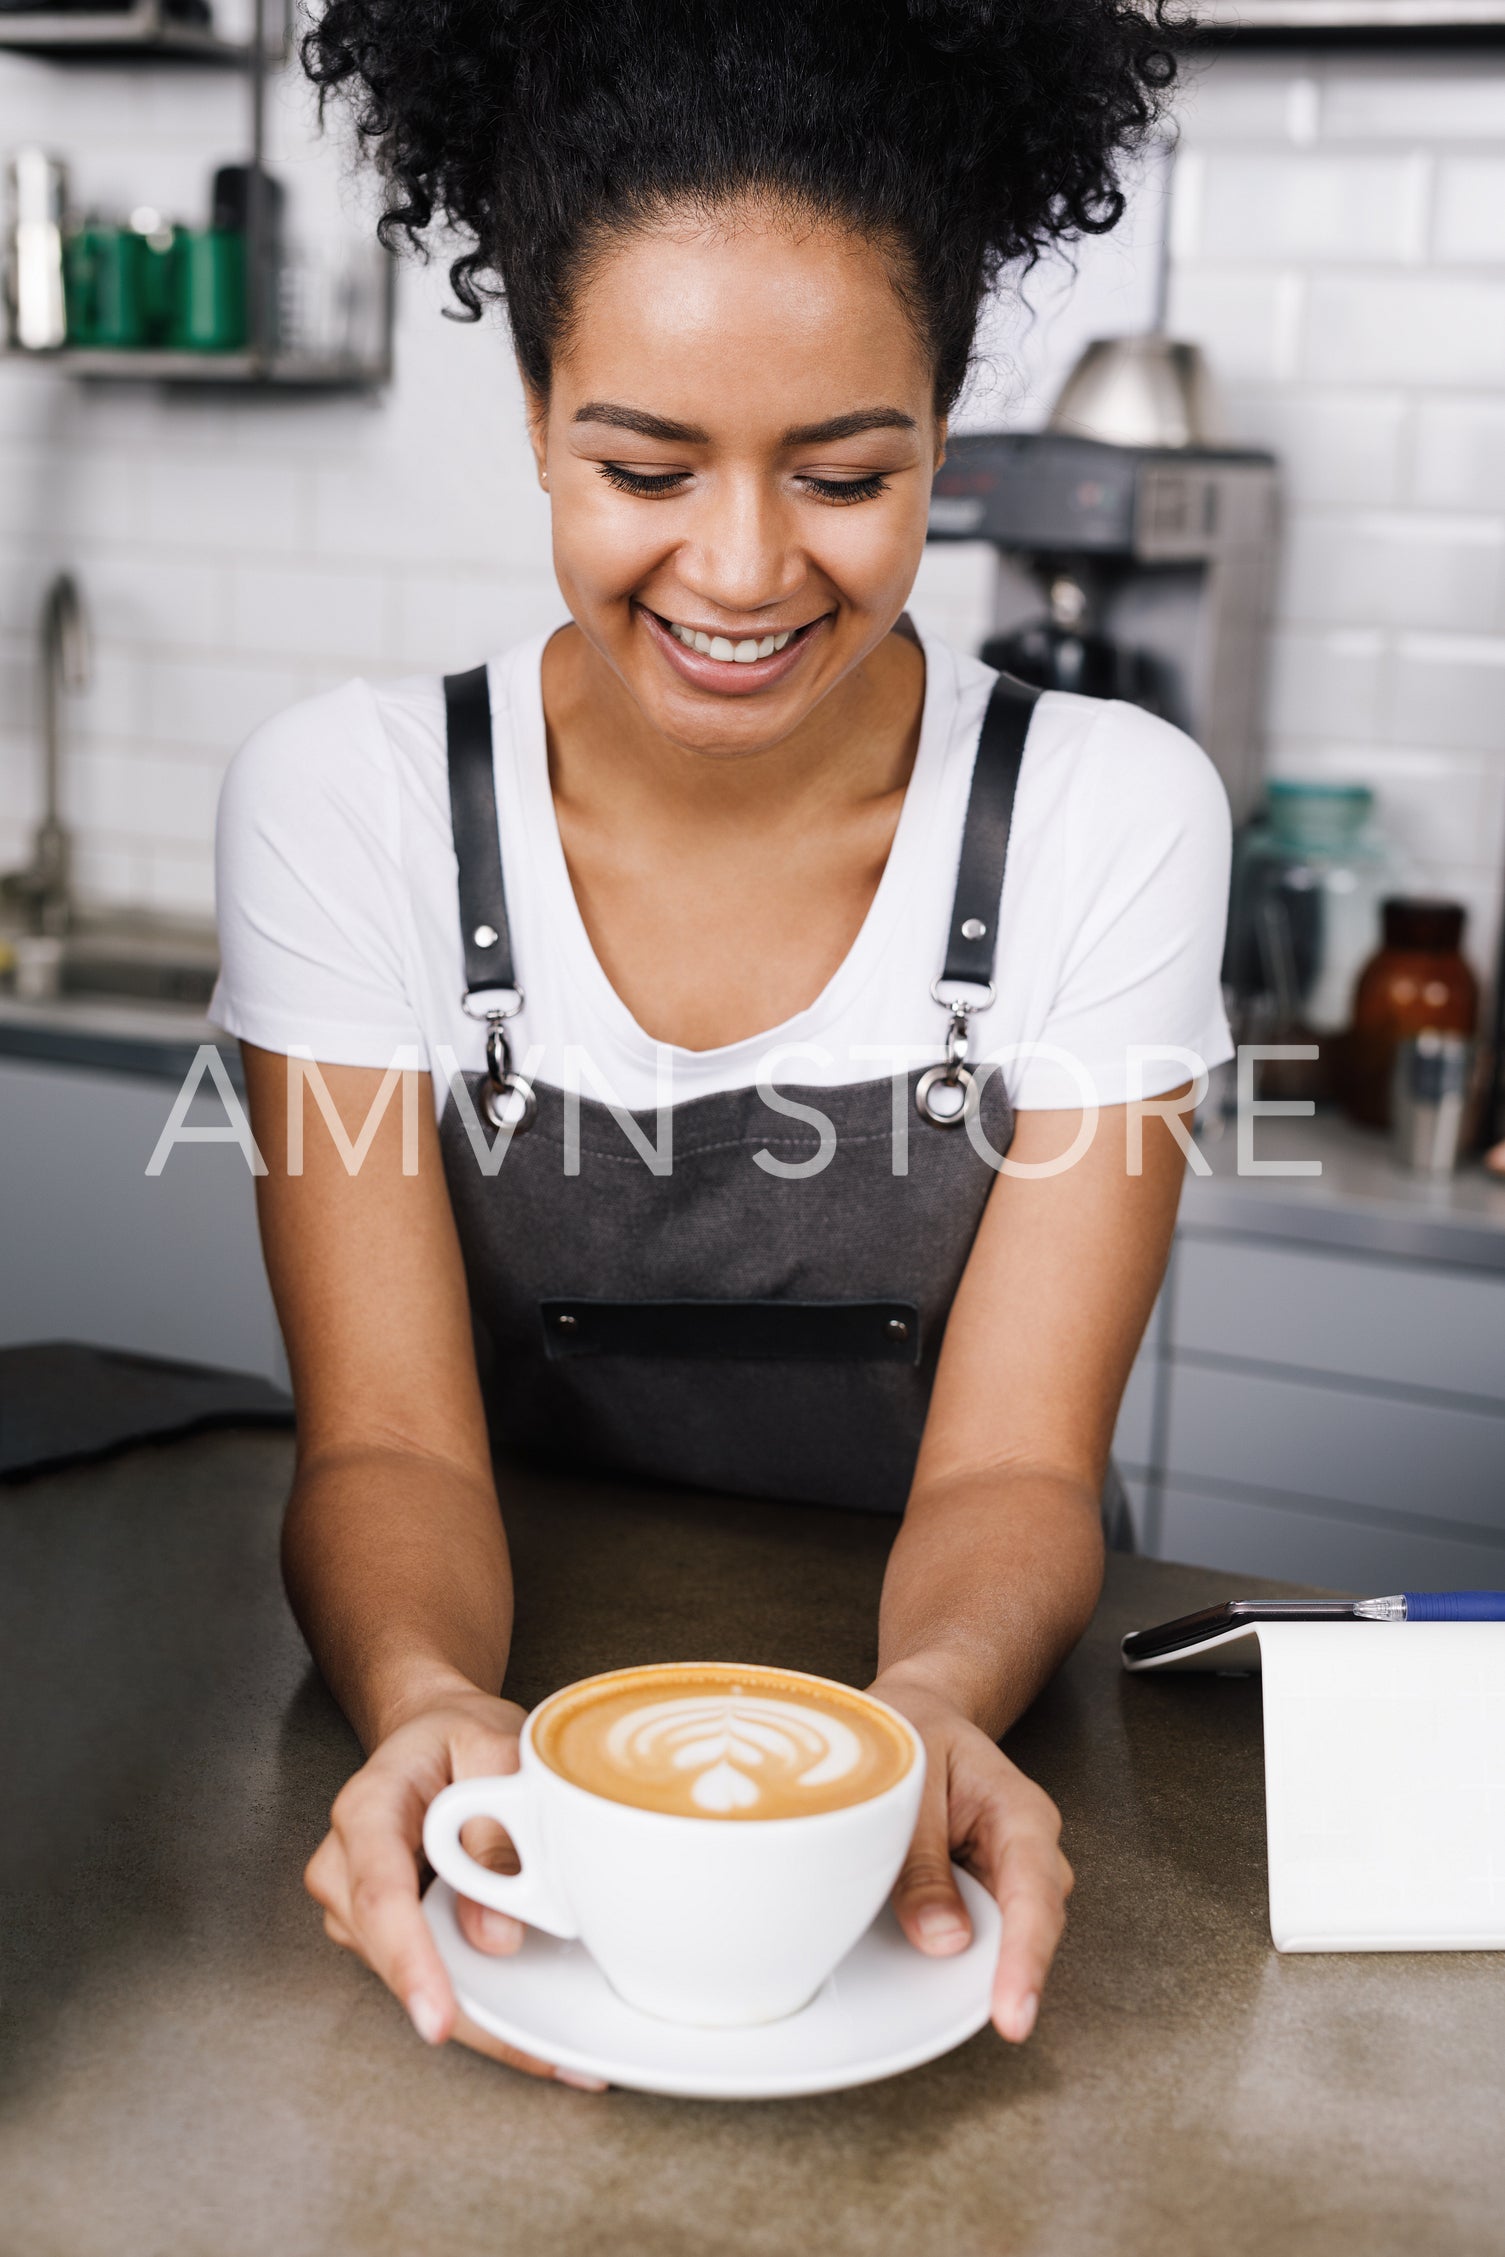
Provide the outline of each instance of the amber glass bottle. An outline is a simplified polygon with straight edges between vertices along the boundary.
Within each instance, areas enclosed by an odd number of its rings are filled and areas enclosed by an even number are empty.
[[[1466,911],[1459,905],[1438,901],[1391,899],[1383,904],[1384,944],[1361,972],[1355,991],[1352,1029],[1345,1046],[1344,1100],[1351,1119],[1382,1129],[1390,1124],[1390,1089],[1396,1049],[1403,1040],[1426,1029],[1473,1035],[1480,1001],[1477,980],[1460,951]]]

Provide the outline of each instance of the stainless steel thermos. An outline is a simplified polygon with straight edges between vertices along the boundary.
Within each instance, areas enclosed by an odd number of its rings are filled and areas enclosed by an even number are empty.
[[[1394,1063],[1391,1096],[1392,1132],[1401,1164],[1418,1173],[1437,1175],[1449,1174],[1457,1165],[1464,1142],[1476,1051],[1474,1043],[1463,1035],[1437,1030],[1424,1030],[1399,1044]]]
[[[67,198],[67,173],[63,164],[38,147],[19,149],[8,166],[8,234],[5,295],[9,341],[14,348],[30,351],[52,351],[65,344],[67,331],[64,289],[63,217]]]

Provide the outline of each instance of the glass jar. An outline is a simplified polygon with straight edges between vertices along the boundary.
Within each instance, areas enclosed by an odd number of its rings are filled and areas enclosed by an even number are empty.
[[[1477,1028],[1479,985],[1460,948],[1467,914],[1462,906],[1442,901],[1396,898],[1384,901],[1384,945],[1364,968],[1355,991],[1352,1029],[1346,1049],[1343,1083],[1344,1106],[1353,1120],[1381,1129],[1390,1126],[1392,1076],[1396,1052],[1402,1040],[1429,1030],[1471,1037]]]
[[[1341,1043],[1348,1025],[1355,978],[1380,939],[1380,902],[1397,889],[1400,860],[1373,822],[1373,791],[1363,784],[1273,779],[1266,787],[1266,809],[1241,834],[1236,845],[1224,981],[1231,990],[1239,1040],[1315,1046],[1320,1054],[1314,1061],[1266,1062],[1261,1082],[1264,1095],[1325,1098],[1336,1094]]]

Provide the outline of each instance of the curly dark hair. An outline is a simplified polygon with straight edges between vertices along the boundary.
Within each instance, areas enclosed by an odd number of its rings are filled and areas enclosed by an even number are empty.
[[[521,368],[544,393],[582,271],[606,240],[684,206],[706,211],[749,194],[802,213],[830,215],[898,252],[896,278],[933,358],[938,408],[949,409],[967,373],[980,300],[1005,266],[1033,261],[1051,241],[1109,231],[1123,213],[1118,162],[1151,132],[1176,74],[1162,0],[790,0],[330,0],[303,42],[303,64],[322,96],[343,91],[389,185],[381,239],[416,243],[437,218],[474,241],[449,269],[465,317],[478,319],[485,297],[504,297]]]

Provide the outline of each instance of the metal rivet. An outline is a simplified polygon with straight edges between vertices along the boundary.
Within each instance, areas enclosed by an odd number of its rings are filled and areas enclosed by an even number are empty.
[[[889,1338],[898,1341],[906,1341],[909,1336],[909,1326],[904,1320],[897,1318],[892,1318],[886,1321],[885,1330]]]
[[[562,1332],[571,1333],[578,1329],[578,1320],[576,1316],[568,1312],[561,1312],[556,1319],[557,1328]]]
[[[985,922],[975,917],[969,917],[963,921],[960,930],[963,937],[969,940],[977,940],[985,936],[987,929]]]
[[[497,930],[488,924],[482,923],[474,929],[472,937],[474,944],[482,949],[494,946],[499,936]]]

